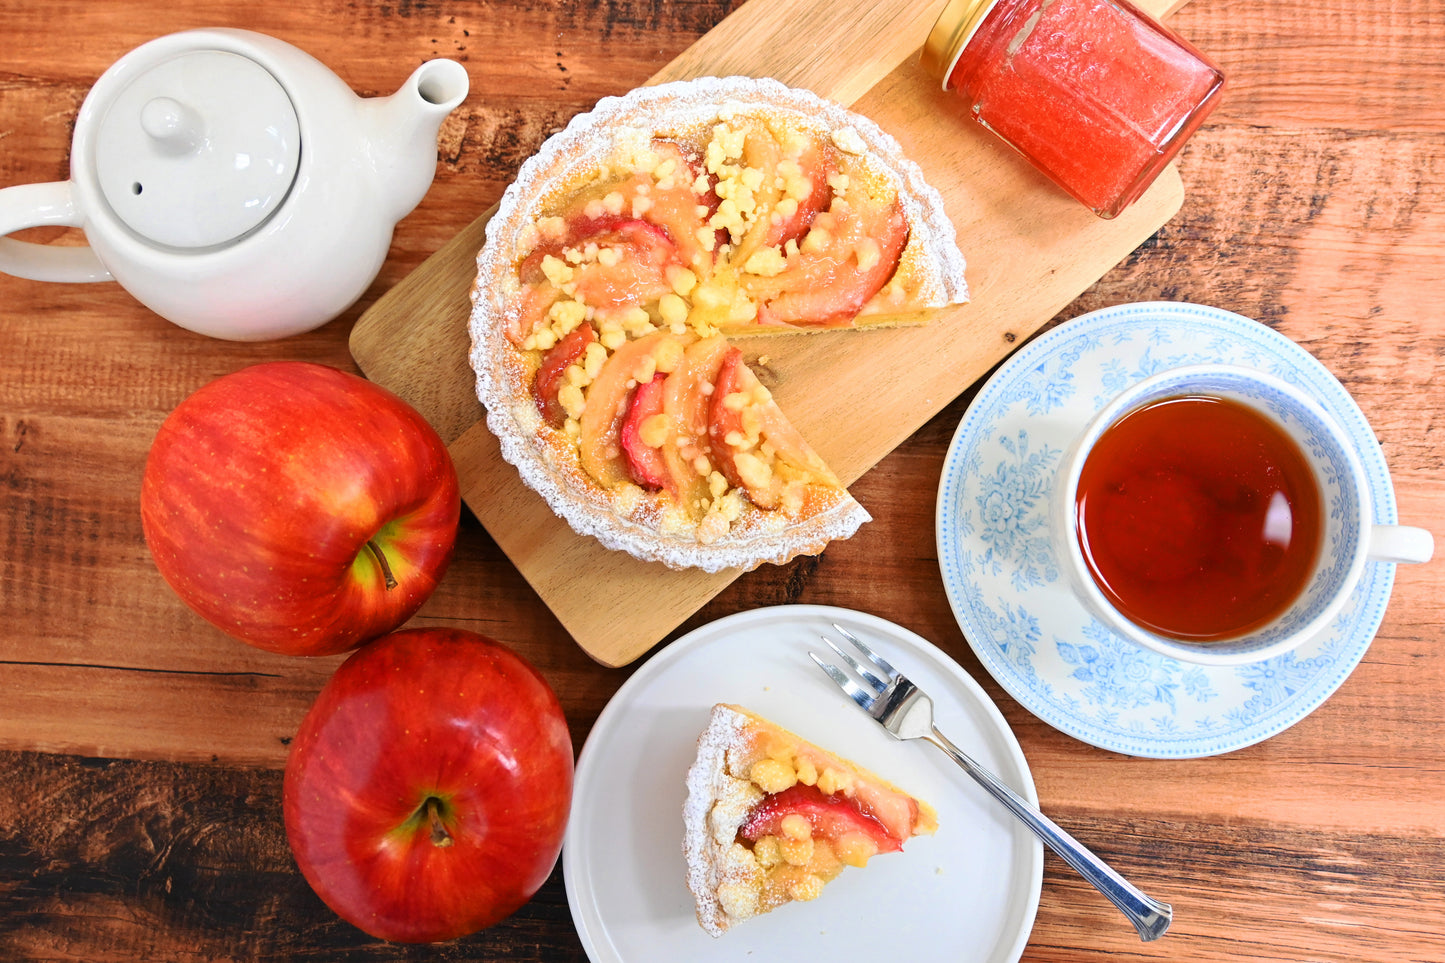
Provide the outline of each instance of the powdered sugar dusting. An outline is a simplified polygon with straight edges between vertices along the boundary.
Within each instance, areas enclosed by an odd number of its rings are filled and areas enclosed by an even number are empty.
[[[699,738],[697,756],[686,777],[688,793],[684,806],[683,852],[687,870],[687,886],[695,897],[699,924],[713,936],[720,936],[732,923],[716,895],[726,874],[727,852],[756,797],[745,792],[746,782],[728,775],[725,765],[728,750],[738,744],[748,720],[745,715],[726,705],[716,705],[713,709],[709,724]]]

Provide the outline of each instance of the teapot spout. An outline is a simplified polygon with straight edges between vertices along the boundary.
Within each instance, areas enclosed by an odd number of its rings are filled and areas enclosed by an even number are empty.
[[[393,223],[400,220],[418,205],[431,185],[436,170],[437,136],[442,122],[465,98],[469,90],[469,79],[466,69],[457,61],[438,59],[423,63],[395,93],[386,97],[363,101],[368,118],[370,149],[379,179],[379,196],[385,198]]]

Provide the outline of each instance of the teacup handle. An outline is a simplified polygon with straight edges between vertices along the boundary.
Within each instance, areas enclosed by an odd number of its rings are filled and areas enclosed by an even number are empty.
[[[111,280],[112,276],[89,246],[46,245],[16,240],[5,235],[27,228],[48,225],[81,226],[84,219],[76,205],[71,181],[11,186],[0,191],[0,272],[32,280],[59,282],[90,282]]]
[[[1393,525],[1377,525],[1371,528],[1368,555],[1371,560],[1400,563],[1421,563],[1429,561],[1433,554],[1433,537],[1430,531],[1417,527]]]

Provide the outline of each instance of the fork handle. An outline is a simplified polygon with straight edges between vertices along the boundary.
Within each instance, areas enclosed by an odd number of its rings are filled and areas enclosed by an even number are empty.
[[[929,738],[992,795],[1028,826],[1040,839],[1122,911],[1135,927],[1142,941],[1156,940],[1165,934],[1172,920],[1172,907],[1148,896],[1135,887],[1063,829],[1019,796],[996,776],[961,751],[934,726]]]

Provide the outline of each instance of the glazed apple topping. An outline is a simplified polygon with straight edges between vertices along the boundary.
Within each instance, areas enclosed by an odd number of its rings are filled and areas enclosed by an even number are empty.
[[[710,77],[638,88],[573,118],[522,166],[488,221],[471,292],[470,332],[478,395],[503,458],[578,533],[646,561],[713,572],[786,561],[852,535],[869,516],[778,409],[755,358],[776,347],[788,373],[796,343],[772,341],[755,353],[737,337],[932,322],[967,301],[964,261],[943,199],[894,139],[867,119],[812,94],[765,78]]]
[[[811,485],[841,487],[835,475],[783,415],[770,393],[743,361],[742,352],[717,336],[700,340],[694,333],[654,330],[607,352],[588,324],[573,331],[544,354],[533,384],[535,401],[546,422],[576,442],[581,466],[592,479],[607,490],[630,484],[652,493],[665,493],[688,520],[703,527],[699,537],[705,540],[725,534],[741,512],[744,498],[760,508],[795,515],[804,509]]]
[[[569,414],[561,399],[561,391],[570,384],[574,386],[582,383],[580,373],[586,369],[587,346],[597,341],[592,326],[584,323],[568,334],[545,354],[533,383],[533,395],[539,411],[547,423],[554,428],[561,428]],[[579,376],[569,381],[567,372],[576,366]],[[577,411],[581,410],[579,394],[574,405]]]
[[[695,526],[704,545],[726,533],[746,502],[794,517],[806,506],[810,486],[842,486],[790,424],[736,349],[724,343],[719,334],[848,324],[890,281],[910,234],[896,197],[874,197],[877,182],[850,160],[849,144],[760,116],[727,119],[689,137],[655,138],[555,205],[530,230],[516,266],[522,290],[507,336],[535,364],[532,392],[543,421],[576,443],[582,468],[604,490],[630,485],[669,497],[682,525]]]
[[[854,865],[863,865],[868,857],[880,852],[895,852],[902,849],[902,841],[890,835],[877,819],[865,811],[855,799],[842,792],[825,794],[814,785],[797,784],[779,793],[767,797],[754,810],[740,830],[740,837],[756,845],[762,840],[771,837],[781,842],[805,840],[825,841],[848,856]]]
[[[651,380],[638,384],[633,390],[620,430],[620,441],[631,479],[637,484],[651,491],[662,490],[668,479],[666,464],[661,453],[666,422],[663,410],[664,386],[668,376],[655,374]]]
[[[762,796],[738,829],[739,840],[752,846],[761,863],[773,865],[771,838],[783,847],[784,862],[797,863],[786,858],[789,840],[796,844],[805,839],[828,845],[841,864],[861,866],[874,854],[900,851],[905,840],[916,832],[932,832],[931,817],[921,812],[913,797],[860,781],[848,766],[825,754],[811,755],[799,747],[781,743],[767,746],[767,755],[750,764],[746,775]]]

